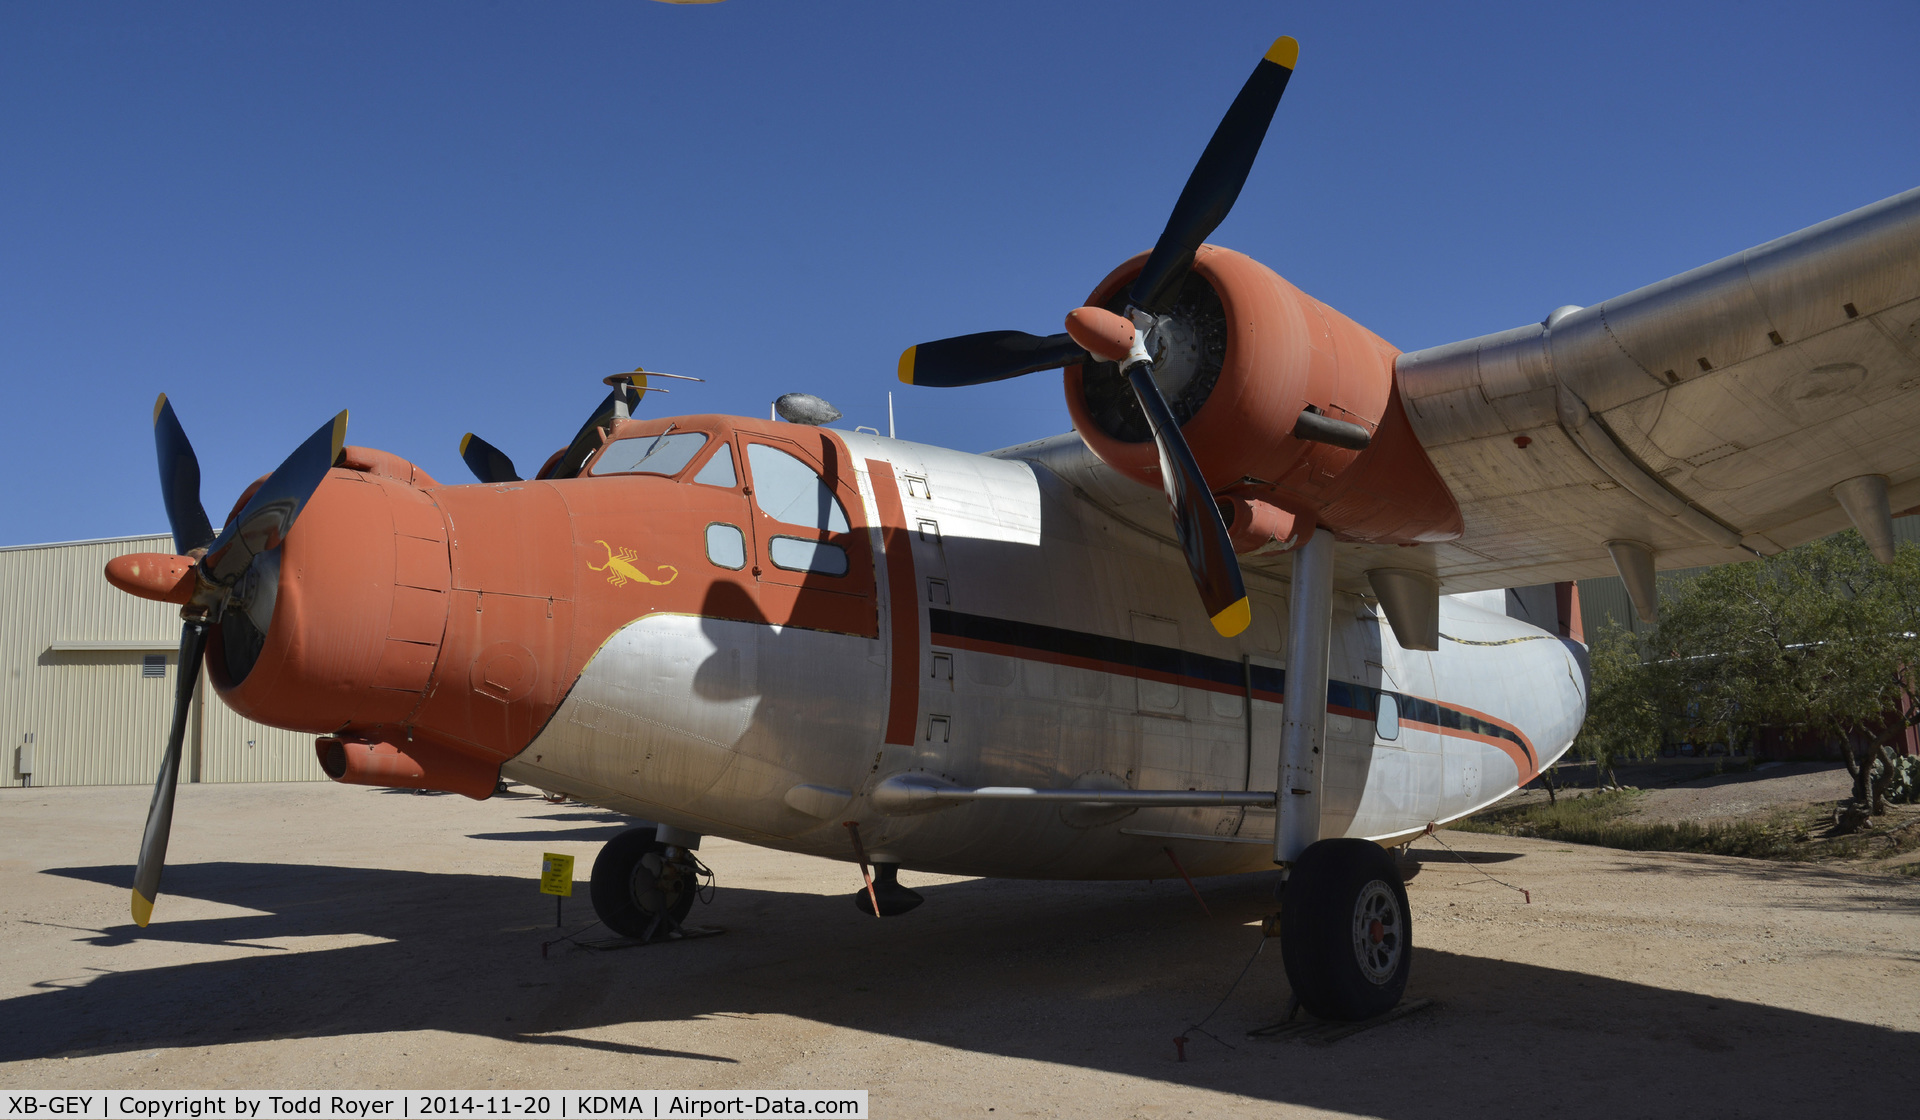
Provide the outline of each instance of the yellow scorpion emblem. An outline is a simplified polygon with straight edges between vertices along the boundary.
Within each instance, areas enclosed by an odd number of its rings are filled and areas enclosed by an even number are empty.
[[[608,582],[617,587],[623,587],[631,580],[652,585],[665,585],[671,583],[679,575],[676,567],[663,564],[655,566],[657,570],[664,570],[672,573],[664,579],[651,578],[642,572],[633,562],[637,558],[634,550],[622,548],[617,551],[604,540],[595,540],[607,551],[607,562],[602,565],[587,564],[590,571],[609,571]]]

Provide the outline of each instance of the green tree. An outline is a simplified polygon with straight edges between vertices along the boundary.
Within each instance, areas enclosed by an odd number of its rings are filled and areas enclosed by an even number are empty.
[[[1766,559],[1715,569],[1679,587],[1662,605],[1662,620],[1648,642],[1655,655],[1647,684],[1667,736],[1739,746],[1753,741],[1763,727],[1838,741],[1854,782],[1853,799],[1865,813],[1885,812],[1885,790],[1894,773],[1894,741],[1920,714],[1912,662],[1920,656],[1920,549],[1902,547],[1892,565],[1877,564],[1858,534],[1848,531]]]
[[[1572,754],[1595,763],[1597,784],[1617,785],[1614,768],[1617,761],[1650,757],[1657,752],[1661,742],[1662,716],[1650,669],[1633,634],[1608,620],[1590,647],[1590,692],[1587,719],[1573,745]]]

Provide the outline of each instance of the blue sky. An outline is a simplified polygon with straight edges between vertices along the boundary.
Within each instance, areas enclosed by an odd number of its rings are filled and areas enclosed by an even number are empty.
[[[899,387],[896,355],[916,341],[999,327],[1049,333],[1115,263],[1150,245],[1219,116],[1274,35],[1297,36],[1302,60],[1246,191],[1214,241],[1246,251],[1406,350],[1536,321],[1557,304],[1589,304],[1920,184],[1920,6],[1910,2],[1771,4],[846,3],[740,0],[698,7],[625,3],[19,4],[0,5],[0,418],[13,479],[0,492],[0,545],[162,530],[150,431],[152,397],[166,390],[198,448],[213,517],[338,408],[353,410],[349,440],[409,457],[444,481],[465,481],[458,437],[477,430],[530,470],[566,441],[602,393],[599,377],[637,365],[707,377],[651,407],[760,415],[781,391],[817,392],[859,423],[883,427],[890,388],[905,437],[979,451],[1067,429],[1057,374],[959,392]]]

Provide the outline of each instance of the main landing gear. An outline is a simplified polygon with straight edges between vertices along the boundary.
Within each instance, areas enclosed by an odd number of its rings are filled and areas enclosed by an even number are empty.
[[[593,907],[601,922],[618,935],[648,942],[678,932],[702,891],[700,879],[705,870],[688,846],[666,842],[657,833],[668,832],[668,839],[697,843],[697,839],[649,824],[621,832],[603,846],[593,865],[590,890]]]
[[[1302,1007],[1321,1019],[1360,1021],[1384,1014],[1398,1004],[1406,987],[1411,960],[1410,912],[1400,869],[1394,855],[1369,840],[1344,838],[1321,840],[1307,847],[1292,867],[1285,888],[1280,916],[1281,945],[1287,978]]]

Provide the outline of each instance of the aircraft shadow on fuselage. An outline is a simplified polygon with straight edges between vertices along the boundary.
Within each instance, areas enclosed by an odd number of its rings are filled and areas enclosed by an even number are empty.
[[[551,902],[523,878],[308,865],[205,863],[169,867],[158,922],[143,932],[123,925],[83,939],[108,947],[142,939],[260,948],[249,955],[127,972],[100,972],[82,987],[50,979],[36,992],[0,1002],[0,1062],[280,1039],[428,1030],[622,1053],[641,1061],[627,1079],[670,1088],[694,1074],[708,1082],[735,1057],[674,1047],[661,1025],[738,1016],[787,1016],[977,1053],[1072,1066],[1306,1106],[1392,1117],[1538,1114],[1544,1093],[1589,1114],[1643,1114],[1671,1093],[1709,1091],[1723,1113],[1823,1112],[1842,1100],[1910,1094],[1912,1075],[1883,1065],[1870,1079],[1857,1076],[1858,1055],[1900,1053],[1912,1035],[1860,1023],[1553,968],[1419,949],[1409,998],[1434,997],[1439,1007],[1329,1047],[1243,1041],[1244,1030],[1278,1019],[1288,997],[1277,944],[1269,943],[1208,1030],[1235,1050],[1185,1028],[1212,1008],[1260,939],[1254,922],[1273,908],[1268,874],[1203,881],[1210,916],[1202,914],[1182,884],[977,880],[917,886],[928,902],[913,914],[881,922],[856,912],[847,898],[725,887],[692,920],[727,928],[725,937],[610,952],[539,948],[554,936]],[[264,913],[168,922],[167,898],[200,898]],[[1751,1052],[1793,1040],[1793,1078],[1757,1077]],[[383,940],[304,952],[267,941],[357,934]],[[56,868],[46,873],[125,888],[126,867]],[[646,1031],[644,1043],[568,1036],[571,1031],[616,1032],[624,1026]],[[571,929],[590,920],[582,889],[568,902]],[[1191,1061],[1176,1063],[1171,1038],[1185,1031]],[[1573,1062],[1575,1086],[1541,1070]]]

